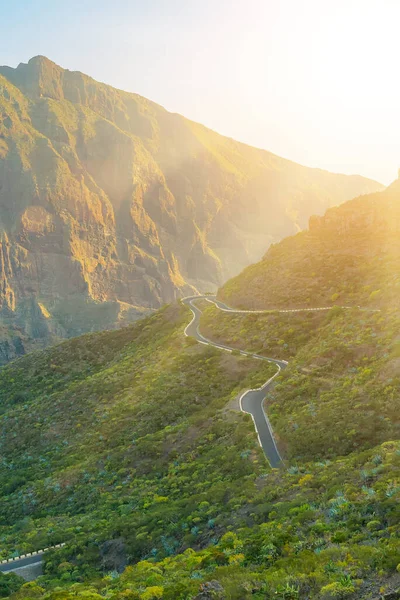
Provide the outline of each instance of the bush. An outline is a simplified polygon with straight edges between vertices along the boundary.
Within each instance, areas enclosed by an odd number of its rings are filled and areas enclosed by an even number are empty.
[[[0,597],[4,598],[9,596],[13,593],[19,590],[25,583],[24,579],[18,576],[14,573],[4,573],[0,572]]]

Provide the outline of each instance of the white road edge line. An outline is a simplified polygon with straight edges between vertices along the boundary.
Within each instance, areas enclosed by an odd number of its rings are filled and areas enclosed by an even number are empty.
[[[277,366],[277,372],[271,377],[259,388],[255,388],[249,389],[242,393],[239,399],[240,410],[245,414],[250,414],[252,419],[257,436],[258,442],[262,449],[262,446],[260,437],[255,420],[252,414],[243,409],[242,400],[249,392],[263,391],[281,372],[281,367],[275,359],[270,359],[245,351],[239,351],[241,355],[259,360],[263,360]],[[196,310],[201,313],[201,310],[196,307],[192,304],[192,301],[198,299],[205,299],[221,310],[224,310],[209,298],[198,296],[193,297],[181,298],[182,302],[186,300],[193,315],[193,317],[190,322],[185,328],[184,333],[185,337],[189,337],[188,330],[195,320],[196,318]],[[277,455],[283,464],[283,460],[278,450],[271,425],[263,405],[265,398],[264,398],[261,404],[262,411]],[[212,346],[231,353],[235,348],[230,348],[219,345],[204,337],[200,332],[198,325],[196,331],[198,335],[203,340],[195,340],[199,343]],[[280,361],[286,365],[288,365],[288,361],[282,360]],[[225,312],[235,312],[237,311],[225,309]],[[241,312],[253,312],[251,311],[238,311]]]
[[[254,310],[243,310],[226,307],[221,306],[222,302],[216,301],[214,296],[209,297],[207,296],[198,295],[181,298],[182,302],[187,301],[190,309],[193,314],[193,318],[184,330],[184,336],[189,337],[187,331],[196,319],[196,309],[201,315],[201,310],[193,305],[191,301],[202,299],[212,304],[223,312],[245,314],[263,314],[275,312],[282,313],[292,313],[312,311],[326,311],[335,308],[335,306],[293,309],[276,309]],[[280,363],[286,366],[290,363],[285,360],[272,359],[240,350],[240,355],[247,356],[259,360],[263,360],[276,365],[278,369],[276,373],[266,382],[259,388],[247,390],[240,396],[239,401],[240,411],[246,414],[250,414],[252,418],[260,447],[262,446],[255,420],[252,414],[243,410],[242,401],[245,395],[250,392],[260,391],[266,388],[280,373],[282,369]],[[199,343],[211,346],[232,353],[235,349],[219,345],[204,337],[200,332],[197,325],[196,332],[201,339],[195,339]],[[283,464],[283,460],[278,450],[271,424],[264,408],[264,398],[261,405],[265,420],[271,436],[277,455]],[[337,308],[346,309],[346,310],[356,308],[360,310],[375,312],[381,312],[381,309],[366,309],[359,306],[355,307],[349,306],[340,306]]]

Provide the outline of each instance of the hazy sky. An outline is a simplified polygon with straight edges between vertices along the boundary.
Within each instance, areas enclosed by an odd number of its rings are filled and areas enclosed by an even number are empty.
[[[359,173],[387,183],[396,178],[400,160],[400,0],[71,0],[62,3],[58,0],[0,0],[0,64],[15,65],[41,53],[64,67],[85,72],[97,79],[126,90],[136,92],[224,134],[302,163],[339,172]]]

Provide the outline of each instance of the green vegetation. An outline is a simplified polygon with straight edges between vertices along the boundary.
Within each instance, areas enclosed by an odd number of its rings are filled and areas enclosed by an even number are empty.
[[[127,569],[120,575],[111,570],[106,577],[100,578],[91,573],[90,581],[82,582],[82,553],[90,556],[89,549],[75,548],[76,554],[71,556],[73,546],[49,558],[46,567],[47,575],[40,580],[37,597],[60,598],[60,587],[66,588],[61,597],[66,598],[96,594],[108,598],[161,598],[170,600],[193,598],[207,582],[217,581],[223,590],[216,598],[245,599],[347,597],[356,589],[361,595],[390,585],[390,580],[396,578],[396,568],[400,561],[400,518],[398,497],[400,488],[396,483],[400,474],[400,443],[385,443],[380,447],[333,462],[309,464],[283,472],[259,471],[255,481],[254,496],[245,498],[243,488],[237,491],[237,504],[230,503],[230,525],[224,534],[217,515],[215,524],[214,497],[197,505],[197,519],[191,530],[211,529],[214,535],[203,550],[186,550],[177,556],[171,547],[167,556],[161,560],[154,553]],[[160,518],[165,526],[172,516],[167,503],[161,503]],[[30,586],[16,594],[14,598],[30,598],[32,591]],[[175,520],[185,524],[183,516],[175,511]],[[90,549],[92,558],[98,551],[94,543]]]
[[[198,302],[203,312],[201,320],[201,330],[204,335],[216,341],[222,342],[234,348],[247,350],[268,357],[290,360],[316,334],[327,320],[327,312],[280,313],[275,310],[264,314],[246,314],[223,312],[209,302]]]
[[[243,273],[227,282],[219,292],[220,299],[232,306],[251,309],[276,308],[296,308],[343,305],[377,308],[388,306],[399,307],[400,280],[400,182],[396,181],[385,191],[354,199],[338,207],[328,210],[324,217],[311,217],[309,231],[304,231],[270,247],[263,260],[245,269]]]
[[[24,584],[24,580],[16,574],[12,573],[4,573],[0,572],[0,597],[2,598],[9,597],[13,593],[19,590]]]
[[[2,558],[69,540],[79,547],[97,546],[91,560],[85,552],[81,563],[99,566],[99,547],[102,542],[123,535],[125,550],[132,561],[145,556],[165,556],[182,548],[204,544],[232,521],[232,507],[239,507],[255,493],[254,470],[266,470],[266,462],[258,446],[250,418],[239,413],[236,398],[242,390],[262,383],[275,371],[272,366],[185,342],[183,327],[188,320],[188,310],[182,306],[172,306],[133,326],[119,331],[77,338],[46,352],[32,354],[0,370],[1,418],[2,435],[0,472],[2,539]],[[211,498],[210,508],[204,514],[198,507]]]
[[[290,460],[283,471],[270,470],[258,446],[250,417],[237,411],[238,392],[266,380],[275,367],[192,343],[182,335],[190,313],[183,305],[175,305],[120,331],[83,336],[12,363],[0,371],[0,391],[2,399],[1,534],[3,556],[66,540],[66,547],[47,556],[44,577],[13,592],[12,598],[68,599],[72,597],[151,600],[156,599],[223,598],[237,600],[279,598],[344,598],[389,588],[396,579],[396,569],[400,562],[400,442],[389,441],[396,421],[376,434],[366,429],[363,448],[329,448],[329,434],[322,410],[316,411],[314,429],[322,428],[329,453],[311,443],[304,459]],[[278,345],[293,362],[273,391],[272,421],[279,426],[276,398],[298,378],[300,391],[307,378],[300,365],[305,349],[314,348],[313,360],[338,341],[342,344],[343,365],[354,384],[361,374],[354,370],[350,349],[364,349],[358,357],[367,370],[372,366],[363,360],[366,347],[379,365],[392,340],[386,333],[398,322],[376,313],[335,310],[301,319],[301,315],[228,315],[209,307],[204,314],[204,332],[224,340],[245,336],[249,347],[259,351],[261,339],[271,333],[262,350],[267,353]],[[375,413],[354,410],[353,429],[375,421]],[[292,318],[289,347],[278,343]],[[331,385],[333,390],[339,368],[328,362],[325,370],[336,369]],[[295,411],[291,398],[281,411]],[[296,447],[292,433],[287,439],[287,448]],[[317,389],[322,383],[309,377]],[[371,377],[363,372],[362,384]]]
[[[249,270],[221,291],[238,305],[249,297],[253,283],[257,292],[254,302],[264,306],[291,293],[285,284],[290,281],[294,304],[318,282],[322,291],[319,299],[339,304],[364,300],[381,311],[334,307],[326,312],[243,314],[223,313],[204,301],[201,327],[205,336],[234,346],[234,353],[222,352],[184,337],[183,331],[191,316],[184,304],[169,305],[134,325],[118,331],[85,335],[15,361],[0,370],[0,559],[64,541],[66,546],[45,556],[44,575],[29,585],[9,576],[0,577],[0,590],[15,600],[71,600],[77,597],[93,600],[319,600],[375,598],[400,586],[400,349],[400,318],[396,296],[398,273],[393,269],[398,220],[394,203],[386,237],[388,251],[350,264],[342,252],[335,254],[335,269],[326,271],[323,251],[311,273],[292,257],[303,256],[296,245],[310,233],[286,240],[268,253],[264,262],[254,267],[255,279],[249,279]],[[275,372],[274,365],[240,356],[239,348],[290,361],[267,396],[267,407],[285,462],[285,469],[271,470],[260,449],[250,417],[239,411],[238,398],[245,388],[258,386]],[[366,199],[366,207],[357,199],[355,216],[349,208],[337,209],[323,223],[313,242],[331,256],[335,237],[325,231],[358,222],[356,236],[345,234],[353,250],[366,240],[360,222],[369,228],[372,198]],[[273,256],[280,256],[283,277],[272,281],[270,296],[264,296]],[[382,249],[384,223],[378,218],[379,242]],[[370,268],[380,259],[381,269]]]
[[[202,330],[206,336],[232,346],[243,347],[244,340],[247,349],[260,354],[288,360],[290,365],[282,372],[275,387],[267,396],[268,413],[284,454],[290,461],[332,458],[359,449],[368,448],[389,439],[400,439],[400,379],[399,356],[400,318],[398,311],[389,309],[378,312],[334,308],[326,312],[243,314],[223,313],[207,302],[202,318]]]

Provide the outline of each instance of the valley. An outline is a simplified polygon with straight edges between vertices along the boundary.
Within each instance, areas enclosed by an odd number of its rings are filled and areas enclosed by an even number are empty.
[[[340,175],[306,167],[215,133],[138,95],[118,90],[79,72],[65,70],[42,55],[14,68],[0,66],[0,365],[31,351],[86,332],[121,327],[176,299],[192,293],[213,291],[249,264],[260,259],[268,246],[306,227],[308,218],[353,197],[382,189],[382,184],[359,176]]]
[[[144,98],[63,68],[41,55],[15,67],[0,66],[0,598],[26,600],[400,600],[400,177],[386,187],[371,179],[310,168],[220,134]],[[277,112],[293,94],[292,109],[300,123],[314,99],[301,106],[300,78]],[[306,127],[311,139],[319,117],[317,110]],[[302,130],[291,124],[289,149]],[[267,102],[258,122],[269,121]],[[142,58],[132,66],[140,74]],[[240,95],[252,91],[240,85]],[[326,152],[335,154],[334,142]]]
[[[398,341],[400,330],[399,311],[385,291],[386,302],[368,308],[329,306],[273,310],[232,309],[210,296],[172,304],[120,331],[88,334],[15,361],[0,370],[2,446],[0,480],[3,557],[66,541],[66,547],[45,557],[43,579],[14,592],[13,598],[44,598],[96,595],[100,598],[202,598],[210,589],[216,598],[285,598],[378,597],[380,590],[398,588],[397,566],[400,562],[398,484],[400,461]],[[266,410],[285,468],[271,469],[259,445],[251,417],[240,411],[240,400],[247,389],[261,388],[274,376],[274,386],[266,389]],[[271,356],[287,367],[277,375]],[[349,282],[347,270],[343,269],[343,284]]]

